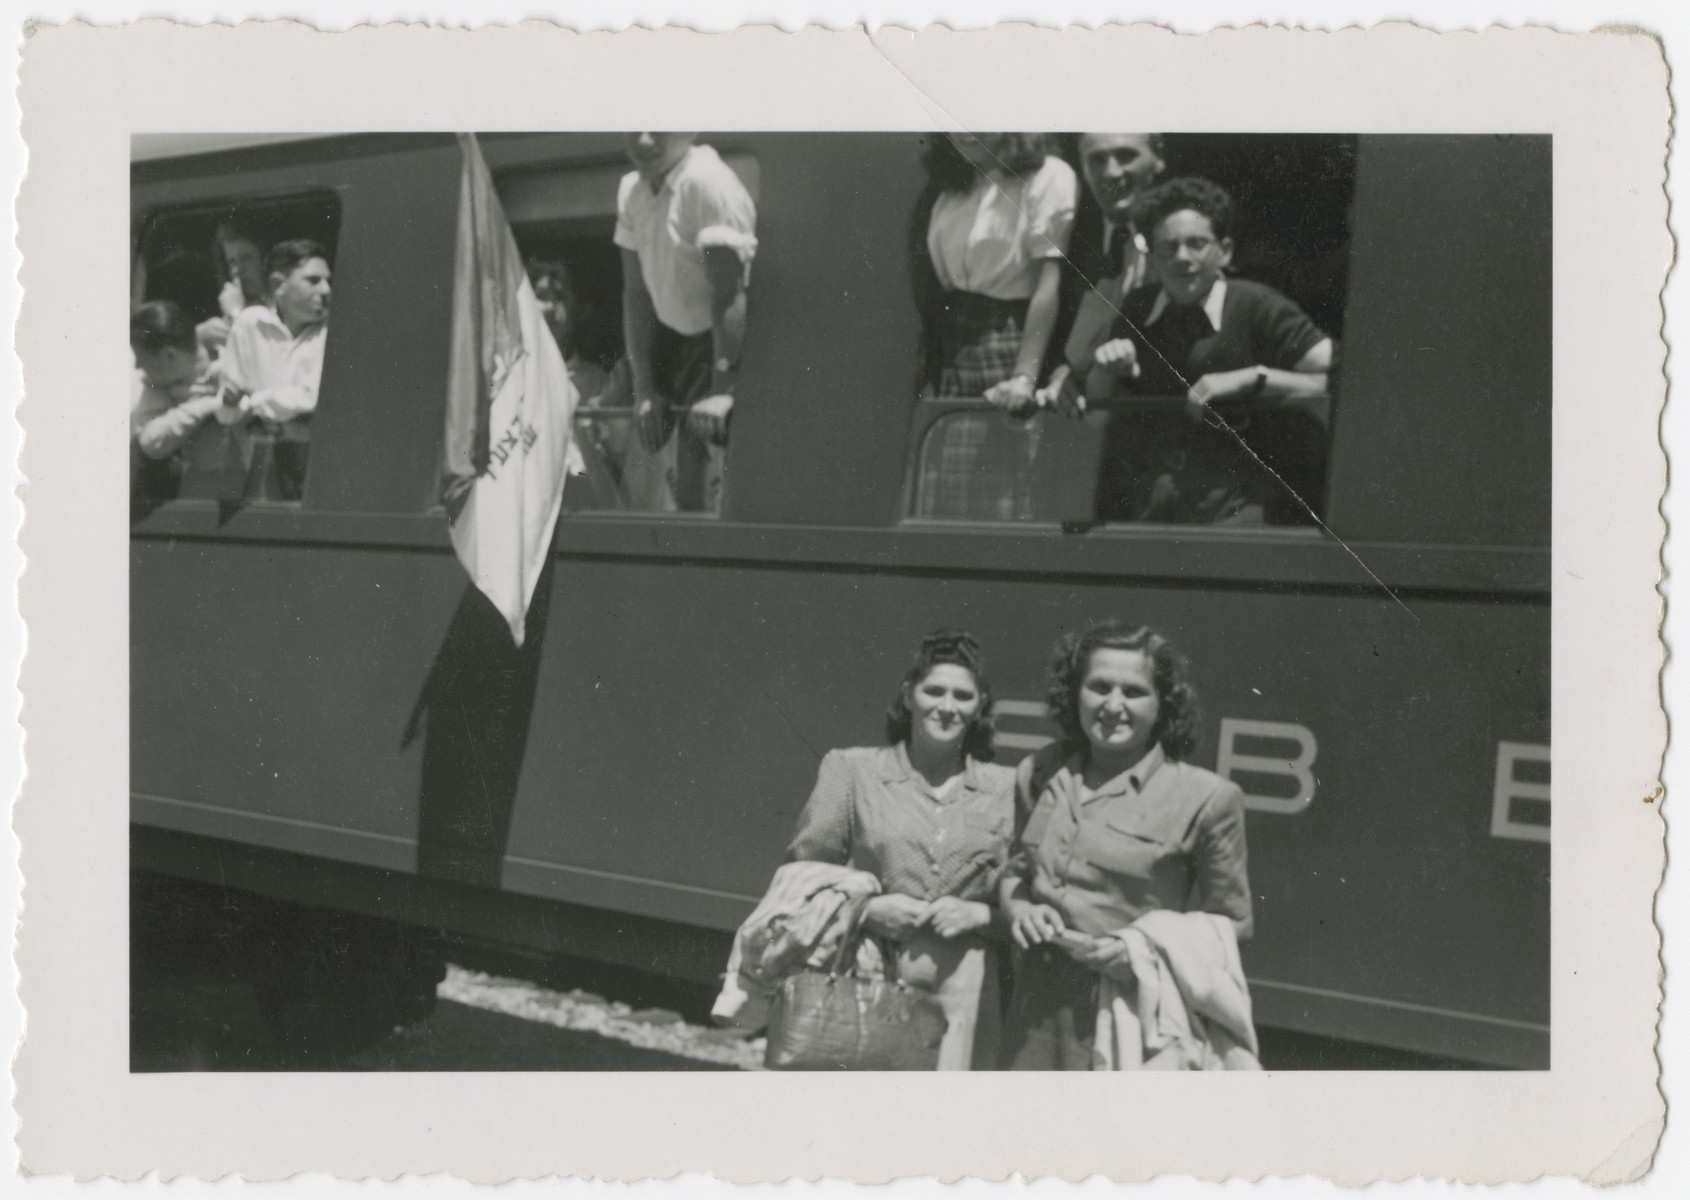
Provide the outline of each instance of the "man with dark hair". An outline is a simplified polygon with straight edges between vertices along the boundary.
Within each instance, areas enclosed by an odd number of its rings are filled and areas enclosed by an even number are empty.
[[[305,450],[309,440],[309,420],[317,405],[333,277],[326,248],[306,238],[280,242],[267,253],[264,266],[269,294],[266,305],[247,307],[234,318],[219,363],[225,382],[223,402],[238,418],[255,418],[274,437],[277,479],[282,498],[297,498],[303,485]]]
[[[1294,302],[1267,286],[1224,276],[1233,254],[1234,205],[1227,192],[1206,179],[1180,178],[1150,190],[1133,205],[1133,222],[1147,237],[1152,280],[1126,295],[1111,339],[1096,349],[1086,394],[1096,401],[1120,393],[1187,398],[1187,418],[1173,423],[1173,441],[1156,449],[1160,460],[1147,475],[1140,473],[1142,446],[1107,445],[1099,482],[1100,517],[1162,522],[1251,524],[1305,520],[1311,497],[1287,494],[1287,478],[1295,474],[1305,493],[1324,453],[1324,433],[1319,427],[1334,344]]]
[[[242,412],[280,425],[307,417],[315,408],[325,342],[332,278],[326,250],[314,241],[299,239],[277,243],[266,256],[264,268],[269,290],[268,304],[243,309],[232,323],[221,363],[231,391]]]
[[[131,434],[144,457],[162,461],[176,454],[202,424],[215,415],[220,404],[217,385],[210,360],[198,341],[192,320],[172,301],[153,301],[141,305],[131,314],[130,343],[137,367],[137,377],[131,405]]]
[[[1078,147],[1082,176],[1101,213],[1101,228],[1094,245],[1103,252],[1092,280],[1125,278],[1125,292],[1146,280],[1146,244],[1132,223],[1131,205],[1156,179],[1166,167],[1162,135],[1153,133],[1088,133],[1079,136]]]
[[[1083,225],[1077,225],[1071,243],[1065,280],[1065,309],[1074,313],[1064,345],[1064,357],[1038,398],[1041,405],[1073,412],[1084,408],[1082,389],[1096,347],[1108,339],[1123,296],[1144,282],[1148,274],[1147,243],[1131,222],[1131,203],[1166,169],[1162,135],[1153,133],[1088,133],[1079,135],[1077,148],[1082,174],[1093,204],[1083,209]]]

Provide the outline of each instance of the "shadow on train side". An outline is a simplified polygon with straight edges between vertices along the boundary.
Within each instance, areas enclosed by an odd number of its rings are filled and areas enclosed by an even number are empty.
[[[552,561],[549,557],[539,578],[527,616],[524,645],[515,647],[502,615],[473,583],[467,585],[405,728],[401,749],[423,737],[417,867],[418,875],[497,889],[529,734],[550,604]]]

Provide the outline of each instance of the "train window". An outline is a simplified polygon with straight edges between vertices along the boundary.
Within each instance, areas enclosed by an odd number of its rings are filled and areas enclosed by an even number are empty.
[[[1250,415],[1248,455],[1242,468],[1205,459],[1187,436],[1186,427],[1197,428],[1180,397],[1150,397],[1137,407],[1094,412],[1077,421],[1046,413],[1020,424],[983,403],[950,402],[941,413],[922,412],[911,512],[917,519],[1092,524],[1133,523],[1301,526],[1322,511],[1325,477],[1327,396],[1310,397],[1310,408]]]
[[[727,450],[691,436],[679,412],[655,449],[647,444],[637,423],[622,321],[622,253],[614,241],[619,186],[630,167],[621,161],[517,169],[499,179],[500,198],[580,397],[574,429],[587,472],[568,481],[563,502],[567,511],[679,512],[719,513],[725,486]],[[760,189],[760,166],[753,155],[720,149],[720,157],[740,181],[754,205]]]
[[[1039,461],[1042,426],[1039,422],[1015,422],[990,408],[979,411],[952,411],[930,425],[921,450],[915,515],[928,518],[985,521],[1055,520],[1044,495],[1035,503],[1035,484],[1047,481],[1049,474]]]
[[[132,262],[130,331],[138,368],[131,398],[133,489],[138,513],[175,497],[233,501],[299,501],[303,496],[311,425],[325,350],[333,264],[341,217],[339,200],[330,192],[318,192],[187,205],[151,213],[140,229]]]
[[[1079,136],[1054,139],[1053,148],[1078,167],[1084,181],[1064,272],[1062,305],[1046,356],[1042,395],[1049,407],[1024,422],[1009,420],[978,396],[929,394],[914,416],[908,513],[919,520],[1262,525],[1311,524],[1322,512],[1332,403],[1326,382],[1342,333],[1356,139],[1347,136],[1169,135],[1159,143],[1167,168],[1155,185],[1141,180],[1130,218],[1152,226],[1136,231],[1140,254],[1123,288],[1117,231],[1105,215]],[[989,359],[998,347],[967,342],[959,352]],[[1195,261],[1200,289],[1183,277]],[[1084,407],[1083,419],[1058,415]]]

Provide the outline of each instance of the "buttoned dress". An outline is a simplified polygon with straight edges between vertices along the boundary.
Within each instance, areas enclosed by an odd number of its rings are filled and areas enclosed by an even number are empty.
[[[837,749],[824,757],[813,793],[803,811],[786,855],[788,861],[818,861],[850,866],[879,878],[883,891],[929,901],[948,896],[991,904],[1008,858],[1013,825],[1015,773],[1009,768],[969,759],[962,776],[940,795],[911,766],[905,746]],[[997,977],[998,943],[977,933],[945,939],[924,926],[898,945],[895,962],[898,979],[935,995],[950,1023],[940,1049],[939,1070],[983,1069],[996,1065],[1000,1027]]]
[[[1249,935],[1253,921],[1247,867],[1243,797],[1238,786],[1205,769],[1169,759],[1158,745],[1137,764],[1092,792],[1084,787],[1082,757],[1064,758],[1059,743],[1024,761],[1017,777],[1017,820],[1020,827],[1008,869],[1027,880],[1032,901],[1056,908],[1068,929],[1095,936],[1115,935],[1148,912],[1159,910],[1212,912],[1231,918],[1241,940]],[[1004,1036],[1005,1064],[1015,1069],[1091,1069],[1099,976],[1049,943],[1019,955]]]

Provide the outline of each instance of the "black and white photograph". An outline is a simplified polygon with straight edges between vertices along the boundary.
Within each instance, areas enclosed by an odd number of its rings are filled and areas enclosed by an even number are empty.
[[[131,1069],[1131,1069],[1543,1069],[1549,1067],[1549,515],[1552,139],[1538,135],[638,133],[135,137],[132,182],[135,513],[131,533]]]
[[[1630,64],[1646,98],[1650,57],[1637,38],[1598,45],[1489,38],[1472,53],[1524,82],[1475,97],[1459,121],[1378,100],[1296,116],[1285,97],[1251,107],[1249,79],[1293,77],[1332,44],[1258,39],[1177,44],[1121,29],[1058,42],[942,32],[875,42],[886,62],[946,115],[812,95],[805,55],[837,83],[874,71],[849,54],[857,34],[780,43],[620,34],[587,56],[578,41],[363,31],[374,79],[446,70],[512,79],[508,96],[193,121],[166,95],[100,143],[96,365],[21,324],[21,345],[99,387],[102,541],[81,576],[49,562],[32,601],[48,633],[26,690],[55,731],[34,752],[33,844],[75,858],[74,822],[100,821],[106,1038],[90,1070],[128,1099],[117,1138],[156,1104],[378,1112],[397,1140],[420,1137],[492,1084],[518,1116],[463,1155],[372,1151],[363,1170],[458,1171],[480,1181],[545,1170],[633,1178],[697,1169],[743,1181],[876,1161],[869,1131],[962,1097],[932,1171],[1309,1171],[1336,1158],[1237,1146],[1239,1115],[1092,1160],[997,1123],[1004,1097],[1040,1114],[1040,1130],[1093,1096],[1097,1121],[1172,1120],[1175,1112],[1276,1112],[1272,1125],[1347,1122],[1385,1104],[1425,1117],[1427,1145],[1462,1145],[1474,1113],[1495,1110],[1522,1148],[1587,1115],[1574,1082],[1607,1061],[1619,1084],[1606,1113],[1647,1140],[1654,1087],[1650,871],[1658,878],[1656,330],[1619,327],[1667,241],[1636,234],[1610,277],[1567,251],[1616,202],[1648,212],[1652,126],[1606,145],[1548,101],[1550,62]],[[878,1113],[781,1156],[719,1159],[703,1125],[655,1153],[580,1151],[619,1112],[771,1113],[818,1121],[836,1096],[883,1097]],[[1147,79],[1238,76],[1189,113],[1030,89],[1024,110],[975,77],[986,53],[1097,71],[1098,47],[1142,53]],[[1514,1149],[1330,1167],[1336,1177],[1625,1178],[1643,1145]],[[595,95],[592,72],[745,70],[728,101],[569,106],[516,118],[517,82],[575,63],[567,88]],[[356,1124],[319,1141],[309,1158],[175,1134],[144,1170],[337,1170]],[[146,30],[163,64],[245,47],[345,54],[307,29]],[[99,661],[117,690],[88,702],[112,744],[80,766],[71,675]],[[45,35],[24,91],[105,60],[111,44]],[[1451,46],[1410,36],[1349,44],[1405,72]],[[574,1127],[558,1157],[501,1151],[567,1111]],[[1592,835],[1595,776],[1626,797],[1623,819]],[[78,1075],[41,1083],[48,1050],[25,1048],[33,1095],[75,1095]],[[48,1162],[114,1161],[34,1125]],[[52,1011],[36,1047],[62,1044],[81,1005]],[[95,162],[96,148],[24,128],[30,143]],[[105,606],[66,642],[53,622]],[[1060,1080],[1052,1072],[1134,1072],[1132,1079]]]

